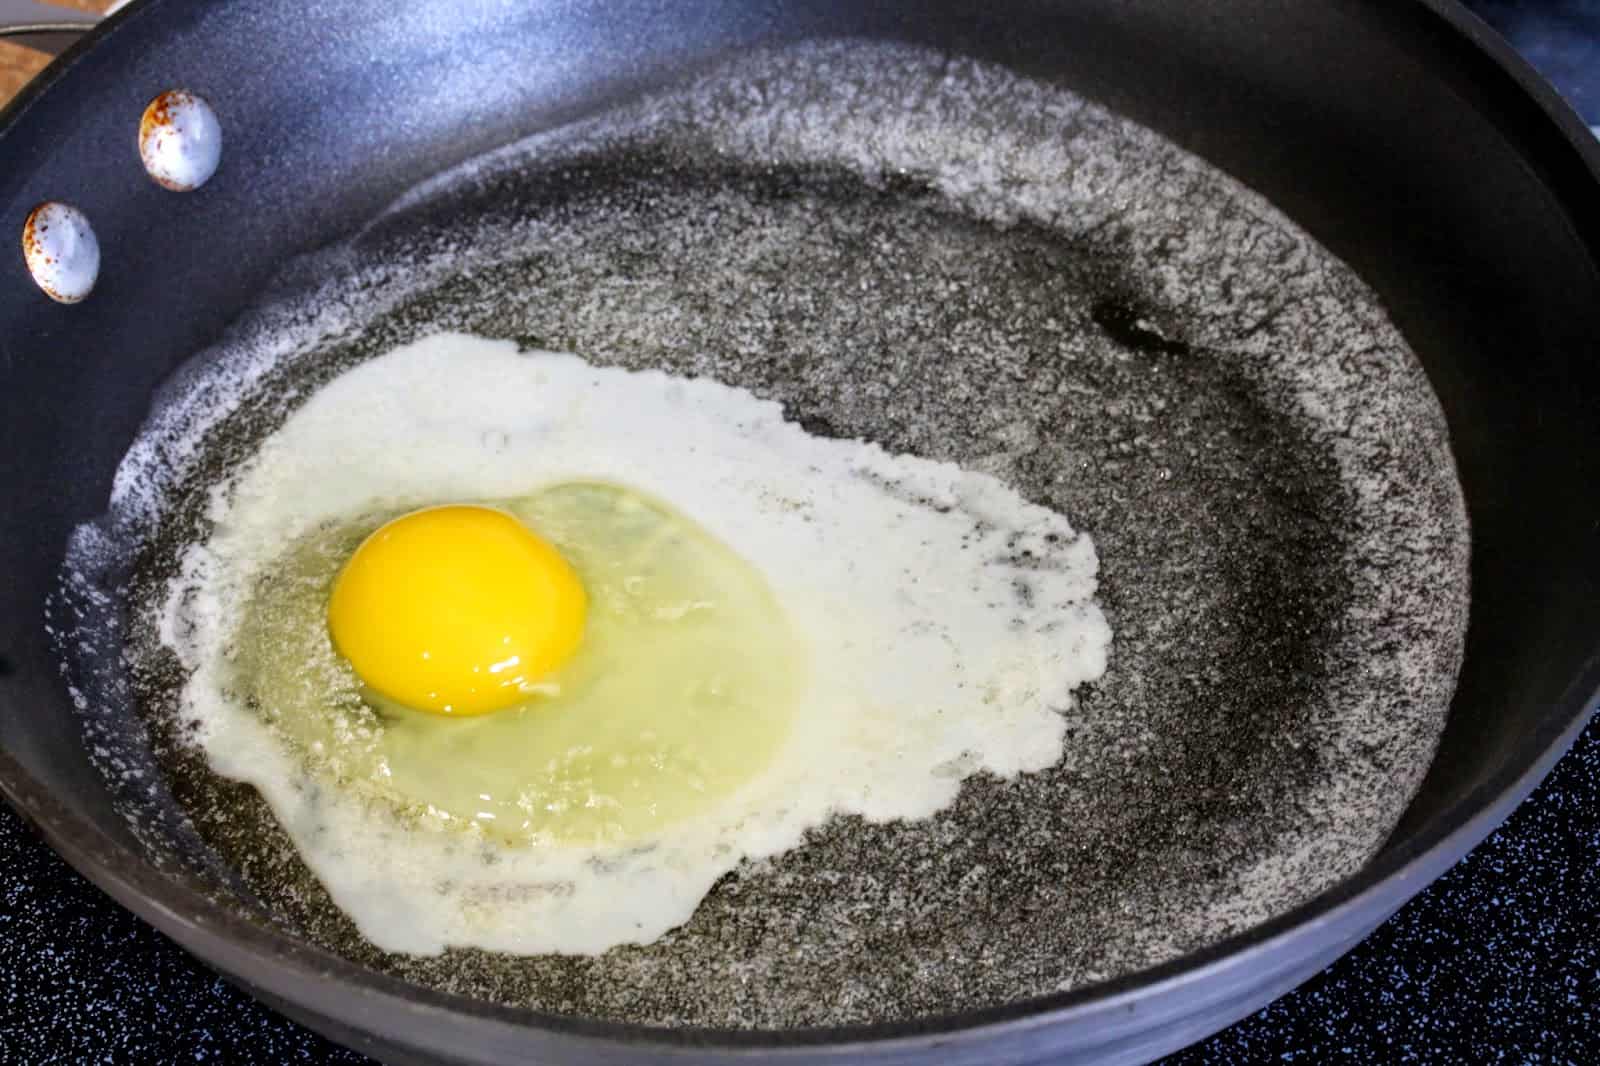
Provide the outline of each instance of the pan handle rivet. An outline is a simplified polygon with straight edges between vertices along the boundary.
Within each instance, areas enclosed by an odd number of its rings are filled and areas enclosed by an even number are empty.
[[[138,142],[140,156],[149,175],[160,185],[172,191],[191,191],[200,187],[214,174],[220,161],[222,142],[221,124],[211,106],[201,97],[188,90],[176,89],[161,93],[146,108],[140,120]]]
[[[26,264],[34,280],[47,295],[60,303],[76,303],[89,295],[97,279],[100,263],[100,251],[97,239],[87,217],[77,207],[54,201],[40,204],[30,212],[23,227],[22,246]]]

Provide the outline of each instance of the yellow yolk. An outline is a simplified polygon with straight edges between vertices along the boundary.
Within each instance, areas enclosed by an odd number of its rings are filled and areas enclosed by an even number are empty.
[[[442,506],[404,515],[379,528],[354,552],[333,586],[327,618],[334,645],[364,682],[382,696],[413,709],[451,715],[479,715],[526,701],[531,688],[574,654],[583,636],[587,599],[581,582],[559,551],[509,514],[481,506]]]

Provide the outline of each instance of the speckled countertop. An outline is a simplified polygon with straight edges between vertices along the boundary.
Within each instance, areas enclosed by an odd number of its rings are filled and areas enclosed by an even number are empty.
[[[1168,1061],[1180,1064],[1275,1062],[1490,1062],[1587,1064],[1600,1061],[1600,727],[1594,722],[1543,785],[1490,839],[1327,971],[1263,1011]],[[364,1061],[255,1004],[77,876],[7,809],[0,806],[0,1063],[103,1062],[357,1063]],[[1600,125],[1600,2],[1576,0],[1540,3],[1479,0],[1475,5]],[[0,61],[0,99],[13,89],[14,72]]]

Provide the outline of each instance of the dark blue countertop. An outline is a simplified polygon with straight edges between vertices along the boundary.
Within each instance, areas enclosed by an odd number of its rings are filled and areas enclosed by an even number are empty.
[[[1582,1066],[1600,1063],[1600,721],[1595,721],[1532,797],[1486,842],[1324,973],[1247,1020],[1167,1060],[1172,1064],[1477,1062],[1542,1063]],[[69,869],[7,808],[0,806],[0,1063],[359,1063],[365,1061],[262,1008],[111,901]],[[1600,0],[1476,0],[1472,5],[1560,88],[1592,126],[1600,127]]]

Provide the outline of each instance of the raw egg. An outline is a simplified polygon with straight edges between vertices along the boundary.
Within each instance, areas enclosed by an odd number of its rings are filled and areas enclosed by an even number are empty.
[[[233,689],[269,712],[283,739],[344,787],[406,814],[518,844],[555,841],[588,844],[632,840],[698,811],[762,771],[788,730],[803,659],[801,648],[762,576],[688,517],[632,489],[605,483],[570,482],[490,506],[446,506],[389,519],[367,516],[331,525],[293,545],[250,601],[238,632]],[[538,664],[516,685],[485,684],[499,650],[518,649]],[[317,626],[331,584],[332,647]],[[475,710],[450,713],[444,693]],[[592,597],[585,630],[585,585]]]
[[[333,585],[328,611],[329,628],[336,648],[372,690],[405,707],[444,714],[473,715],[498,710],[525,699],[533,684],[569,659],[582,639],[586,606],[584,587],[557,549],[509,514],[484,506],[440,506],[405,515],[382,525],[357,548]]]
[[[1095,546],[1064,517],[983,474],[853,441],[810,436],[774,403],[709,380],[596,366],[572,355],[520,352],[508,344],[443,333],[348,369],[309,397],[214,496],[212,535],[189,548],[168,600],[163,633],[189,671],[183,709],[212,768],[256,786],[310,868],[370,942],[385,950],[426,954],[461,945],[515,953],[593,953],[654,939],[687,920],[716,881],[738,865],[800,847],[808,831],[841,814],[876,820],[928,818],[951,803],[970,774],[1016,775],[1060,760],[1075,687],[1102,674],[1111,633],[1096,602]]]

